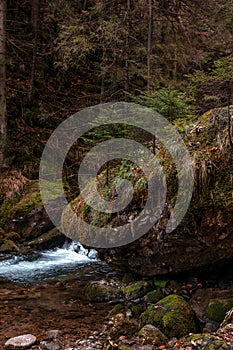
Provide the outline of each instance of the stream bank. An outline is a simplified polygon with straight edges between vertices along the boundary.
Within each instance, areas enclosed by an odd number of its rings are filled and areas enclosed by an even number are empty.
[[[7,340],[25,334],[33,334],[36,338],[36,343],[28,349],[35,350],[124,350],[128,349],[139,350],[174,349],[179,350],[214,349],[233,349],[233,325],[228,325],[226,329],[219,328],[232,299],[233,295],[233,281],[206,281],[206,285],[198,280],[194,276],[185,281],[171,280],[133,280],[133,275],[125,275],[123,279],[115,274],[104,264],[81,267],[75,276],[66,276],[66,279],[52,281],[38,285],[22,285],[1,281],[0,288],[1,317],[0,336],[0,346],[3,350]],[[161,311],[165,312],[164,316],[168,325],[175,320],[175,324],[170,328],[161,324],[156,326],[156,317]],[[183,318],[188,322],[184,328],[179,323]],[[207,308],[211,317],[215,316],[215,321],[207,318],[206,313]],[[230,303],[224,312],[223,308],[226,302]],[[192,329],[194,336],[188,335]],[[188,324],[191,317],[194,323]]]

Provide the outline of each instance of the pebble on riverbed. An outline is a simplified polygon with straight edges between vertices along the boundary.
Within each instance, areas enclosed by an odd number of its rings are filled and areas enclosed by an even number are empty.
[[[22,335],[12,338],[8,339],[6,343],[5,344],[5,348],[8,349],[26,349],[36,343],[37,339],[34,335],[30,334],[24,334],[26,335]]]

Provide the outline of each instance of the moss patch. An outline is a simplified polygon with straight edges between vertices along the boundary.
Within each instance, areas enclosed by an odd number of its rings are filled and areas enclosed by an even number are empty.
[[[99,302],[102,301],[110,301],[116,300],[122,298],[122,292],[120,288],[116,285],[110,285],[105,283],[101,283],[101,281],[99,282],[91,282],[86,284],[84,291],[87,299],[91,301],[95,301]]]
[[[154,305],[149,306],[147,310],[140,316],[141,325],[144,326],[147,324],[151,324],[159,328],[163,333],[169,337],[180,337],[190,332],[193,332],[197,330],[197,322],[196,317],[194,312],[190,306],[182,297],[175,295],[169,295]]]
[[[182,347],[191,347],[191,348],[195,347],[195,349],[215,350],[218,349],[218,350],[222,350],[229,349],[229,347],[225,341],[211,334],[193,334],[190,336],[185,338],[185,339],[182,343]],[[180,349],[180,347],[178,348],[175,347],[175,349]]]
[[[147,302],[151,303],[155,303],[162,299],[163,299],[163,295],[161,290],[159,289],[152,291],[146,294],[146,298]]]
[[[216,322],[222,323],[221,322],[223,321],[227,311],[231,309],[233,306],[233,299],[226,302],[227,303],[219,302],[212,303],[207,307],[206,311],[206,314],[208,318]]]
[[[145,281],[137,281],[139,282],[131,283],[127,286],[123,288],[123,293],[124,293],[126,298],[129,299],[134,299],[139,298],[145,295],[150,289],[150,288],[149,284]]]
[[[116,315],[120,313],[123,313],[125,310],[125,306],[122,304],[119,304],[115,305],[113,309],[109,312],[109,316],[111,317]]]

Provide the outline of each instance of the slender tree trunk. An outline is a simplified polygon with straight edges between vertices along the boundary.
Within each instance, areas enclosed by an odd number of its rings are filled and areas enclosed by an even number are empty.
[[[101,66],[101,86],[100,99],[100,103],[104,103],[105,87],[106,70],[106,66],[107,62],[106,57],[106,49],[104,46],[103,50]]]
[[[130,0],[127,0],[127,4],[126,17],[126,24],[127,32],[126,39],[125,56],[125,80],[124,87],[125,91],[129,91],[129,55],[129,33],[130,29],[129,20],[130,20],[129,17],[131,7]]]
[[[231,94],[232,89],[231,84],[233,83],[229,82],[227,84],[227,107],[228,123],[228,133],[230,146],[233,148],[232,131],[232,117],[230,111]]]
[[[5,30],[6,20],[6,0],[0,0],[0,169],[6,166],[6,151],[7,133],[7,129],[6,108],[6,34]]]
[[[150,91],[151,87],[151,82],[152,64],[151,60],[152,52],[152,20],[153,12],[152,5],[153,7],[152,1],[154,0],[148,0],[148,12],[149,10],[148,17],[148,31],[147,50],[147,90]]]
[[[35,78],[36,62],[37,55],[38,37],[38,31],[39,11],[39,0],[32,0],[32,8],[31,19],[34,32],[33,52],[32,55],[32,62],[31,75],[29,91],[28,96],[28,100],[31,104],[34,91],[34,82]]]

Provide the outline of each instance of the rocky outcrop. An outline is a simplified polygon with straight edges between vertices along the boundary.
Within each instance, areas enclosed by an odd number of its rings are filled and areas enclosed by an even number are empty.
[[[177,183],[176,170],[167,151],[160,147],[158,154],[166,170],[167,178],[167,206],[164,210],[162,215],[155,225],[143,236],[132,243],[114,248],[98,249],[101,258],[106,260],[117,269],[125,271],[131,271],[143,276],[149,276],[161,274],[174,273],[197,269],[233,258],[233,210],[232,181],[233,165],[232,150],[229,140],[227,109],[216,109],[206,113],[193,125],[185,137],[186,144],[192,156],[195,179],[195,184],[192,201],[189,209],[180,225],[172,233],[166,233],[166,226],[169,219],[176,194]],[[100,215],[89,207],[80,196],[72,203],[75,212],[93,226],[103,227],[107,224],[113,227],[122,226],[131,221],[135,214],[141,211],[145,203],[146,191],[143,186],[138,186],[134,177],[135,193],[132,202],[123,213],[109,216]],[[64,226],[69,233],[69,215],[64,217]],[[132,169],[125,175],[130,179]],[[233,116],[233,106],[229,111]],[[82,232],[79,236],[82,242]]]
[[[12,254],[27,253],[36,250],[48,249],[60,246],[65,242],[66,237],[54,227],[47,214],[42,203],[39,188],[39,182],[36,180],[31,181],[26,178],[19,172],[12,170],[1,174],[0,179],[1,183],[0,188],[0,253],[14,253]]]

